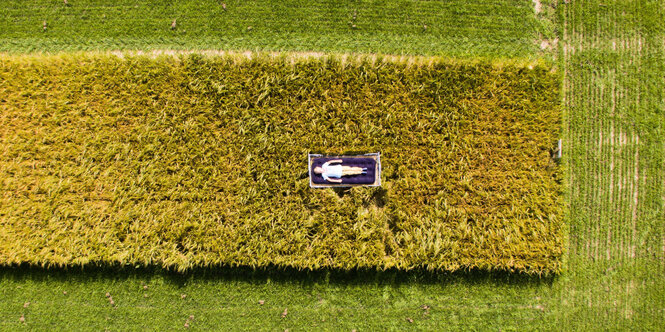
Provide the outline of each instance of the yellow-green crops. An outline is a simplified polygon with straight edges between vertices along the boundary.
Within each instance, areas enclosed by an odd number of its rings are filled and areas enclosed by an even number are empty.
[[[181,270],[197,266],[229,265],[350,268],[359,267],[454,270],[471,268],[516,270],[534,273],[560,272],[564,230],[561,217],[559,171],[549,156],[560,129],[558,78],[547,66],[494,65],[485,63],[458,63],[437,59],[311,58],[256,56],[251,60],[238,56],[123,57],[79,54],[59,56],[1,57],[0,69],[0,263],[52,265],[106,264],[158,265]],[[382,188],[355,188],[344,192],[308,188],[307,152],[332,154],[381,151],[383,175]]]

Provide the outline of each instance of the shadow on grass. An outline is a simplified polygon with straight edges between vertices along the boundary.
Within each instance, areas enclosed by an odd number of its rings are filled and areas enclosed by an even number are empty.
[[[551,286],[558,276],[541,276],[503,271],[491,271],[477,270],[450,272],[436,272],[424,270],[414,270],[406,271],[393,269],[384,271],[369,269],[360,269],[344,270],[336,269],[302,270],[279,267],[253,268],[249,267],[220,267],[198,268],[185,272],[169,271],[157,266],[140,267],[104,266],[91,266],[60,268],[49,268],[22,265],[18,266],[0,266],[0,278],[40,281],[52,280],[74,282],[82,282],[94,280],[111,280],[120,281],[135,278],[149,279],[158,276],[176,285],[182,286],[193,280],[208,281],[220,281],[264,284],[268,281],[275,283],[299,284],[304,287],[320,284],[327,284],[343,286],[370,285],[380,285],[437,284],[442,285],[458,283],[470,285],[483,284],[526,286],[543,285]]]

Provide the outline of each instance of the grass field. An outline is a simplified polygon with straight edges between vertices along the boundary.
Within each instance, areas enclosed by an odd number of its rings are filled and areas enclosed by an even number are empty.
[[[531,2],[518,0],[486,1],[473,0],[435,1],[365,1],[345,0],[341,1],[299,0],[272,1],[268,0],[248,1],[237,0],[147,1],[122,0],[113,2],[89,0],[53,1],[34,0],[22,1],[11,0],[0,3],[0,27],[0,51],[22,52],[29,51],[60,51],[106,49],[187,49],[333,51],[338,52],[444,55],[455,56],[512,57],[536,58],[539,50],[540,40],[553,34],[550,22],[535,19]],[[171,28],[175,19],[175,29]]]
[[[514,330],[534,329],[553,330],[661,330],[665,323],[665,263],[663,158],[664,58],[662,22],[665,11],[660,1],[573,1],[558,3],[559,62],[564,79],[565,132],[564,161],[567,188],[565,197],[570,231],[567,271],[552,279],[537,279],[497,275],[440,275],[425,277],[415,272],[404,274],[385,273],[312,275],[294,272],[244,273],[238,270],[210,271],[183,276],[156,271],[132,270],[73,271],[3,268],[0,280],[0,323],[3,329],[19,328],[22,314],[28,327],[84,328],[92,325],[114,329],[137,329],[142,326],[183,327],[189,315],[195,315],[191,327],[221,326],[237,330],[252,328],[298,330],[312,328],[315,319],[328,329],[367,330],[443,329]],[[148,294],[154,299],[148,304],[141,302],[142,284],[157,283],[161,294]],[[252,305],[264,296],[266,305],[279,298],[267,315]],[[118,293],[117,309],[112,309],[103,292]],[[181,306],[172,305],[184,292],[191,301]],[[299,303],[294,312],[308,312],[290,321],[294,303]],[[429,316],[425,316],[421,305],[431,305]],[[322,296],[326,310],[316,306],[319,300]],[[284,320],[280,316],[286,307],[289,313]],[[473,54],[480,54],[486,46],[480,46]],[[527,57],[538,57],[536,49],[532,51]],[[223,294],[224,304],[213,294]],[[331,322],[327,314],[341,318]]]
[[[196,330],[222,329],[227,330],[340,330],[347,331],[402,330],[491,329],[510,326],[534,329],[554,325],[546,319],[551,310],[544,299],[551,286],[548,281],[516,275],[456,274],[448,275],[421,273],[355,271],[351,272],[320,271],[316,272],[276,271],[264,272],[237,268],[233,269],[199,271],[185,275],[147,269],[46,271],[39,269],[5,269],[2,273],[0,293],[0,330],[11,330],[21,326],[19,318],[23,315],[27,327],[33,329],[92,329],[99,330],[180,329],[189,321],[190,328]],[[114,303],[106,295],[107,291]]]
[[[654,1],[611,1],[601,3],[574,3],[562,10],[565,36],[561,51],[565,67],[566,151],[570,236],[568,285],[561,302],[570,309],[567,316],[579,329],[600,324],[607,329],[619,323],[661,329],[665,320],[665,284],[663,276],[665,269],[665,102],[665,51],[663,42],[665,35],[663,2]]]

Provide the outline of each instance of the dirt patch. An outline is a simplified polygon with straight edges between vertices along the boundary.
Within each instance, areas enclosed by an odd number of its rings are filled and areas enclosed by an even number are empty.
[[[534,11],[537,15],[538,14],[542,12],[542,5],[540,1],[538,0],[532,0],[532,1],[534,5]]]
[[[539,45],[541,50],[545,51],[546,50],[551,50],[556,48],[560,39],[556,38],[551,40],[547,39],[544,39],[540,40],[540,44]]]
[[[634,173],[633,194],[632,219],[632,231],[633,237],[631,242],[635,244],[636,226],[638,214],[639,192],[639,136],[635,134],[635,152]],[[631,247],[631,258],[635,258],[635,247],[633,244]]]
[[[615,185],[614,183],[615,163],[615,151],[616,153],[615,147],[611,152],[609,168],[610,177],[609,182],[609,201],[613,203],[613,193]],[[612,124],[610,127],[610,144],[613,148],[615,144],[615,138],[614,127]]]

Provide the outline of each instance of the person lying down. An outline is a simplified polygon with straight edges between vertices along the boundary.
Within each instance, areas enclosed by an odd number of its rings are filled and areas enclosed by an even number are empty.
[[[335,183],[342,183],[342,176],[347,176],[358,175],[367,173],[367,168],[346,166],[341,164],[343,160],[339,159],[334,159],[336,160],[331,160],[325,163],[320,167],[315,167],[313,171],[317,174],[321,174],[324,180]]]

